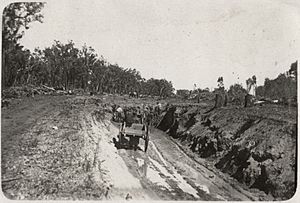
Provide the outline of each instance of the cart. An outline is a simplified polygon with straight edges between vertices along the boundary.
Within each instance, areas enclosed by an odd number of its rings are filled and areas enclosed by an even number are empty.
[[[149,139],[149,125],[146,124],[134,123],[129,127],[126,126],[126,123],[124,123],[120,125],[119,134],[118,133],[119,144],[123,146],[127,146],[134,149],[134,150],[138,149],[139,140],[140,138],[144,139],[145,143],[144,148],[144,152],[146,152],[148,147]]]

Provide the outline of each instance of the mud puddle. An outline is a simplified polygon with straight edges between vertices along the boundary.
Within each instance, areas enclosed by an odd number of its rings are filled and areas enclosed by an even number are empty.
[[[162,198],[168,200],[174,199],[191,200],[201,200],[206,199],[210,192],[207,185],[201,184],[190,184],[176,169],[173,165],[163,158],[162,154],[158,150],[153,142],[149,141],[149,148],[147,153],[140,150],[136,151],[132,150],[119,149],[119,153],[125,161],[126,164],[132,174],[139,179],[143,186],[152,190]],[[139,147],[143,148],[143,142],[141,142]],[[220,198],[208,198],[216,200]]]

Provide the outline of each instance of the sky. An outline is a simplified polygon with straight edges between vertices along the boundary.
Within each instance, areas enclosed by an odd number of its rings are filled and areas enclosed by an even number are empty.
[[[192,89],[194,83],[200,88],[212,88],[217,86],[217,80],[219,76],[223,76],[226,88],[235,83],[242,83],[245,87],[245,80],[255,74],[259,85],[263,84],[265,78],[276,78],[278,74],[287,71],[291,63],[299,59],[300,53],[300,3],[296,0],[206,0],[62,0],[58,1],[48,1],[43,10],[44,18],[43,23],[32,23],[30,29],[26,31],[21,43],[27,48],[32,50],[36,47],[44,48],[52,45],[55,39],[65,43],[72,39],[76,46],[80,47],[85,44],[92,47],[109,62],[125,68],[136,68],[144,78],[165,78],[171,81],[176,89]]]

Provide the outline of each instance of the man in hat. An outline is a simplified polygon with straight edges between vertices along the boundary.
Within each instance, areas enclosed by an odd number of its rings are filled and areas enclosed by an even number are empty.
[[[125,117],[123,109],[122,110],[121,106],[118,106],[117,110],[116,108],[117,116],[117,120],[118,122],[122,122],[122,121]]]

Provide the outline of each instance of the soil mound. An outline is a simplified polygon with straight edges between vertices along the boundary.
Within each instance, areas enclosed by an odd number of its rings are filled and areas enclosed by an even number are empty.
[[[295,192],[296,188],[296,146],[297,126],[296,122],[297,110],[277,105],[266,105],[264,106],[245,108],[233,106],[215,109],[208,114],[202,114],[203,110],[200,110],[194,107],[178,107],[181,112],[179,116],[179,124],[177,132],[170,135],[177,139],[180,145],[188,147],[191,151],[210,162],[218,169],[236,179],[250,189],[255,188],[273,196],[275,199],[284,200],[291,198]],[[170,114],[175,115],[168,111],[166,115]],[[168,116],[170,121],[172,116]]]

